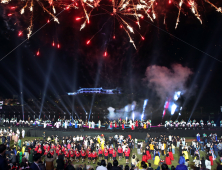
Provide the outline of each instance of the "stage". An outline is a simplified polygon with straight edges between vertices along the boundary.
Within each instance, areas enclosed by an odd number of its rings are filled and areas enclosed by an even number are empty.
[[[44,129],[43,127],[10,127],[12,130],[16,131],[17,128],[21,131],[23,129],[25,130],[26,136],[31,137],[40,137],[44,134],[42,133],[45,132],[46,136],[56,135],[60,137],[66,136],[70,136],[83,135],[94,136],[104,134],[105,137],[117,135],[122,135],[126,136],[131,135],[133,139],[134,138],[141,139],[145,139],[147,133],[149,133],[152,137],[156,137],[162,134],[169,135],[171,135],[183,137],[191,137],[195,138],[197,133],[201,133],[200,134],[202,138],[204,132],[208,135],[212,133],[217,133],[218,139],[222,134],[222,128],[218,127],[216,127],[210,128],[206,127],[203,129],[199,127],[199,128],[192,129],[194,128],[186,129],[179,129],[160,127],[152,127],[149,129],[138,129],[132,130],[128,128],[124,130],[120,129],[103,129],[105,128],[98,129],[78,128],[76,128],[70,127],[66,129],[62,128],[56,129],[58,128],[54,128],[48,127]],[[1,126],[0,128],[3,129],[6,127]]]

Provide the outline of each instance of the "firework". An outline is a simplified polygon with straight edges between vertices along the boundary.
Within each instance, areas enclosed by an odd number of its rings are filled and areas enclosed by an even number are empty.
[[[200,22],[202,25],[202,21],[200,13],[198,10],[198,6],[200,6],[196,0],[139,0],[121,0],[117,1],[113,0],[109,1],[101,0],[78,0],[82,8],[77,7],[78,4],[76,0],[69,0],[65,1],[61,0],[57,1],[53,0],[19,0],[16,2],[9,0],[0,0],[0,4],[1,3],[6,6],[11,3],[18,4],[14,6],[9,9],[13,10],[18,7],[20,15],[28,15],[30,19],[29,20],[29,26],[25,29],[27,29],[27,38],[31,37],[34,25],[33,21],[34,13],[35,6],[40,6],[42,10],[52,18],[55,22],[59,24],[59,20],[56,15],[57,11],[61,12],[61,7],[63,11],[64,10],[74,9],[79,10],[83,10],[85,16],[77,17],[75,21],[84,20],[80,27],[80,31],[84,29],[89,22],[91,17],[100,14],[96,14],[98,9],[104,11],[104,14],[109,14],[113,19],[114,23],[117,22],[124,31],[129,38],[129,42],[131,42],[136,49],[136,46],[133,40],[133,34],[139,34],[142,40],[146,39],[140,33],[135,26],[136,24],[140,30],[141,26],[140,21],[146,16],[152,23],[158,16],[162,15],[163,8],[165,9],[167,5],[175,5],[178,9],[178,13],[176,21],[175,29],[178,28],[181,13],[187,9],[184,7],[189,7],[189,8],[193,14]],[[217,6],[209,1],[210,0],[205,0],[205,3],[210,5],[218,12],[222,13],[222,8]],[[93,38],[98,32],[102,30],[102,28],[86,42],[87,46],[91,42]],[[114,30],[111,36],[114,39],[116,39],[115,33],[115,23],[114,25]],[[8,13],[7,17],[13,17],[13,13]],[[166,24],[165,15],[163,23]],[[21,36],[23,31],[18,35]],[[48,23],[52,20],[48,20],[47,23]],[[106,19],[109,20],[110,16]],[[53,42],[53,43],[55,47],[54,40]]]

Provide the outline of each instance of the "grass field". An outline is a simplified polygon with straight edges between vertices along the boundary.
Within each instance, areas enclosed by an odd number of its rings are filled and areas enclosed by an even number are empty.
[[[174,161],[172,161],[172,166],[173,164],[176,168],[176,165],[178,165],[179,155],[179,151],[177,147],[175,150],[174,159]],[[96,165],[97,164],[88,164],[88,160],[87,158],[84,162],[83,164],[82,161],[79,161],[78,163],[74,161],[73,164],[74,165],[83,165],[85,163],[94,167],[95,169]],[[214,162],[214,164],[211,169],[212,170],[216,170],[217,165],[219,164],[220,160],[218,157]],[[22,142],[26,140],[34,140],[35,138],[38,139],[42,139],[42,137],[24,137],[26,138],[22,139]],[[137,153],[137,149],[133,148],[135,149],[132,149],[131,153],[136,153],[137,157],[141,162],[142,159],[142,155],[138,155]],[[189,164],[192,170],[193,168],[194,170],[193,164],[194,166],[193,159],[189,154]],[[186,142],[187,142],[189,146],[191,142],[192,141],[196,139],[192,138],[186,138]],[[126,165],[125,160],[123,157],[122,160],[119,161],[119,165],[123,165],[124,166]],[[152,160],[147,161],[150,163],[151,163],[153,168],[155,169],[158,167],[153,164],[155,162]],[[204,157],[205,159],[206,155],[206,152],[200,151],[201,158]],[[165,158],[165,156],[161,156],[161,160],[164,160]],[[13,142],[10,144],[13,145]],[[131,162],[130,160],[130,164],[131,166]],[[99,162],[99,160],[96,161]],[[153,159],[153,154],[152,157]],[[111,160],[110,162],[112,162]],[[118,161],[118,158],[117,159]]]

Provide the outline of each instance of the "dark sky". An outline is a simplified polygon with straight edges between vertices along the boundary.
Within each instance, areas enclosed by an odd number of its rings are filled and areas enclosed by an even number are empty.
[[[97,87],[110,88],[121,87],[124,93],[135,93],[134,100],[140,100],[148,97],[156,101],[155,92],[151,89],[147,88],[147,85],[142,80],[145,76],[146,68],[151,65],[165,66],[170,68],[172,64],[178,63],[190,68],[194,74],[189,79],[187,83],[188,89],[192,87],[192,94],[187,101],[187,108],[191,112],[193,108],[200,109],[200,107],[204,107],[205,112],[219,112],[219,108],[222,104],[222,63],[215,59],[222,60],[222,14],[215,11],[215,9],[201,1],[198,1],[201,17],[203,21],[202,26],[200,23],[190,11],[190,9],[185,6],[180,17],[180,22],[178,27],[175,31],[175,25],[178,9],[172,5],[165,8],[162,5],[157,11],[161,14],[153,24],[147,17],[141,23],[141,31],[131,20],[127,20],[146,38],[143,42],[138,34],[132,35],[138,50],[136,50],[130,42],[127,35],[116,23],[115,32],[116,40],[111,38],[114,33],[113,19],[109,19],[110,15],[99,15],[91,18],[90,22],[83,31],[79,31],[82,21],[75,21],[75,17],[81,17],[84,13],[76,10],[64,11],[59,17],[60,23],[59,25],[53,22],[43,28],[26,42],[20,46],[0,62],[0,95],[4,98],[10,98],[12,95],[21,93],[21,86],[25,97],[37,97],[45,92],[50,95],[62,95],[69,91],[75,91],[80,87]],[[18,37],[18,30],[24,30],[28,25],[29,15],[25,14],[24,16],[14,15],[10,18],[6,16],[10,11],[7,6],[0,5],[0,57],[2,58],[18,45],[27,37],[24,33],[22,37]],[[35,10],[33,31],[35,31],[43,25],[49,17],[38,6]],[[105,22],[107,22],[99,33],[92,39],[90,44],[86,46],[86,41],[99,31]],[[60,50],[52,46],[53,40],[61,45]],[[166,15],[166,25],[163,24],[163,15]],[[214,1],[217,6],[222,6],[222,3]],[[104,58],[103,54],[107,50],[108,56]],[[35,56],[38,50],[40,51],[40,56]],[[210,58],[205,53],[206,53],[217,59]],[[99,8],[94,14],[101,12]]]

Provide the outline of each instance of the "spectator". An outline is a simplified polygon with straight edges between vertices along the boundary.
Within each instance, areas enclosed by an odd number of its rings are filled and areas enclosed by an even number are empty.
[[[221,142],[217,145],[219,152],[218,150],[219,155],[222,155],[222,142]]]
[[[143,169],[144,170],[148,169],[147,168],[147,164],[144,164]]]
[[[126,164],[124,170],[129,170],[129,166],[127,165]]]
[[[107,169],[110,170],[111,170],[112,166],[113,165],[109,162],[107,166]]]
[[[217,166],[217,170],[222,170],[222,163],[219,163],[221,164]]]
[[[22,161],[25,165],[27,161],[27,160],[24,154],[22,157]]]
[[[137,160],[137,157],[134,152],[131,158],[131,166],[134,167],[135,167],[137,163],[136,158]]]
[[[70,161],[69,159],[67,167],[66,166],[65,170],[75,170],[75,169],[71,163],[71,159]]]
[[[0,162],[1,170],[8,170],[9,169],[8,166],[7,161],[5,159],[6,145],[2,144],[0,146]]]
[[[137,163],[137,167],[140,169],[143,169],[144,165],[144,164],[148,164],[143,161],[141,161]]]
[[[209,158],[209,156],[207,156],[205,162],[205,166],[207,170],[211,170],[211,162]]]
[[[164,163],[161,165],[161,169],[164,170],[168,170],[168,165]],[[160,170],[160,166],[158,166],[157,170]]]
[[[39,153],[35,154],[33,158],[34,158],[34,162],[32,164],[30,168],[33,170],[40,170],[40,168],[38,164],[40,162],[41,158],[41,154],[37,154]]]
[[[28,166],[28,162],[24,163],[23,161],[20,166],[19,170],[28,169],[30,169],[29,164]]]
[[[112,170],[121,170],[120,166],[119,168],[118,165],[118,161],[116,160],[113,161],[113,165],[111,169]]]
[[[33,163],[33,149],[30,150],[29,158],[29,162],[32,163]]]
[[[11,157],[12,159],[11,160],[12,164],[15,164],[17,162],[16,155],[14,153],[10,153],[12,154]]]
[[[55,151],[53,156],[52,157],[51,153],[48,153],[45,157],[46,170],[50,170],[54,169],[53,162],[56,158],[56,153]]]
[[[176,169],[172,164],[171,169],[171,170],[175,170]]]
[[[38,165],[40,169],[41,170],[46,170],[45,166],[42,161],[39,161]]]
[[[147,170],[153,170],[152,166],[151,168],[151,163],[148,163],[148,167]]]
[[[217,144],[216,142],[213,148],[214,152],[216,156],[217,158],[218,156],[218,154],[219,150],[217,146]]]
[[[206,168],[205,161],[204,157],[202,157],[201,164],[201,168]]]
[[[183,162],[180,163],[182,164],[177,165],[177,166],[175,170],[188,170],[187,166],[183,164]]]
[[[200,168],[201,161],[200,161],[198,156],[197,155],[196,159],[193,160],[194,164],[195,170],[199,170]]]
[[[64,168],[64,159],[62,155],[59,155],[57,161],[56,159],[57,165],[57,170],[63,170]]]
[[[96,170],[107,170],[106,165],[106,164],[105,160],[101,160],[101,165],[96,168]]]

